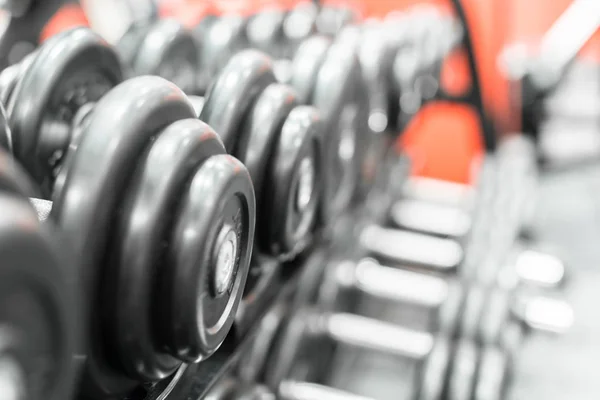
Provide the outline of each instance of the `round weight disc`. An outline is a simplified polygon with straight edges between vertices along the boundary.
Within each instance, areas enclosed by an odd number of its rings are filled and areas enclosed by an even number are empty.
[[[465,291],[461,283],[457,281],[451,281],[448,287],[448,294],[443,304],[439,309],[436,321],[436,326],[433,327],[433,331],[442,333],[449,337],[453,338],[457,337],[459,326],[463,318],[462,314],[465,307]]]
[[[294,294],[291,307],[293,312],[303,307],[312,306],[316,305],[320,296],[321,285],[325,275],[325,271],[328,266],[329,254],[329,250],[323,246],[319,246],[309,254],[307,259],[302,264],[302,270],[298,278],[297,288]]]
[[[317,207],[321,198],[322,182],[322,168],[318,138],[321,132],[321,126],[317,111],[313,107],[305,106],[293,108],[281,129],[281,134],[269,166],[268,180],[271,184],[265,187],[265,207],[262,211],[264,216],[270,212],[273,223],[263,225],[266,242],[270,244],[270,251],[274,254],[296,254],[309,245],[312,230],[315,224]]]
[[[6,112],[4,106],[0,102],[0,148],[7,150],[8,152],[12,152],[12,140],[10,126],[9,128]]]
[[[477,341],[478,340],[479,328],[483,317],[482,316],[487,299],[485,289],[481,286],[476,284],[472,284],[468,286],[467,285],[464,303],[464,308],[462,312],[462,318],[459,325],[459,336],[462,338]]]
[[[210,31],[214,23],[218,21],[218,17],[214,15],[205,15],[198,24],[193,28],[192,33],[198,48],[199,56],[198,80],[197,85],[198,94],[203,95],[211,82],[214,71],[210,69],[212,67],[210,63],[216,61],[211,59],[204,60],[204,45],[209,37]],[[210,42],[207,43],[210,47]]]
[[[461,339],[455,343],[454,353],[452,359],[448,377],[446,397],[449,400],[471,400],[473,395],[479,364],[480,350],[477,345],[470,341]]]
[[[273,209],[267,208],[273,204],[266,204],[270,201],[265,198],[271,188],[280,185],[279,181],[271,180],[272,159],[277,148],[279,141],[283,140],[282,135],[282,126],[287,116],[296,104],[294,91],[286,85],[278,84],[271,84],[259,95],[256,101],[250,108],[242,126],[235,154],[245,165],[249,172],[255,189],[258,219],[263,222],[257,228],[257,237],[259,246],[262,250],[273,251],[276,256],[281,251],[277,247],[277,241],[273,243],[269,241],[270,237],[265,237],[266,226],[277,222],[276,217],[271,217]]]
[[[327,365],[330,360],[330,353],[326,347],[323,338],[315,334],[311,328],[311,324],[315,323],[315,316],[311,310],[303,309],[293,314],[282,329],[281,334],[277,339],[265,373],[265,383],[273,392],[277,392],[281,382],[287,379],[302,381],[314,381],[314,378],[321,376],[322,372],[327,370]]]
[[[168,347],[173,349],[181,358],[191,361],[197,361],[209,356],[221,345],[232,326],[248,274],[254,238],[255,214],[255,200],[250,176],[241,162],[229,155],[218,155],[210,158],[198,169],[191,182],[188,191],[181,200],[181,211],[175,224],[171,247],[168,252],[168,282],[173,282],[167,289],[165,305],[169,312],[163,328],[170,331]]]
[[[503,351],[497,347],[493,346],[487,346],[483,348],[479,365],[475,386],[473,400],[500,400],[506,398],[506,394],[510,379],[511,369],[509,359]]]
[[[451,360],[451,340],[442,334],[436,336],[433,348],[419,371],[416,375],[415,387],[416,391],[414,398],[416,400],[441,400],[446,386],[446,378]]]
[[[247,48],[247,40],[245,32],[246,28],[246,24],[245,20],[242,16],[230,14],[222,16],[208,24],[205,30],[205,34],[202,42],[200,56],[201,70],[206,71],[211,78],[217,76],[235,54]]]
[[[154,323],[156,323],[154,310],[165,308],[164,303],[168,301],[164,296],[158,296],[151,290],[160,282],[168,278],[169,272],[163,271],[162,244],[165,240],[171,240],[169,230],[173,223],[174,213],[188,184],[189,176],[212,155],[224,153],[223,145],[215,133],[201,121],[194,119],[185,119],[172,123],[160,132],[146,156],[140,161],[126,193],[118,223],[118,237],[113,248],[114,258],[111,263],[114,268],[106,297],[113,296],[113,300],[108,302],[116,307],[109,314],[117,318],[109,323],[121,354],[126,355],[121,361],[127,370],[136,370],[138,365],[144,365],[144,379],[153,380],[160,379],[173,371],[179,363],[167,356],[158,356],[157,341]],[[169,269],[178,268],[177,264],[168,264]],[[159,328],[165,322],[159,320]],[[191,296],[196,297],[195,291]]]
[[[361,161],[357,153],[360,138],[365,132],[361,130],[361,123],[365,121],[361,117],[361,97],[359,91],[360,87],[358,83],[361,78],[360,66],[353,47],[340,41],[331,46],[319,71],[312,98],[312,104],[318,108],[321,114],[323,123],[322,138],[322,167],[325,172],[323,200],[321,216],[324,221],[330,221],[334,219],[347,208],[355,192]]]
[[[209,124],[222,137],[226,150],[230,153],[235,153],[235,146],[239,139],[239,127],[250,106],[267,86],[275,82],[270,58],[262,53],[252,50],[246,50],[234,56],[222,71],[208,91],[205,97],[205,102],[199,118]]]
[[[193,93],[197,90],[198,50],[192,34],[176,21],[172,20],[159,20],[153,24],[143,39],[132,66],[137,75],[158,75],[174,83],[186,93]]]
[[[98,102],[86,125],[81,141],[69,164],[62,191],[56,194],[51,216],[57,222],[75,254],[86,268],[80,271],[79,283],[86,298],[83,303],[91,307],[90,314],[96,317],[85,322],[91,342],[87,357],[87,377],[85,389],[89,395],[112,395],[130,387],[131,381],[124,380],[119,372],[107,366],[106,356],[115,356],[115,349],[104,349],[105,338],[109,332],[99,323],[98,318],[115,294],[108,288],[101,290],[101,283],[111,256],[110,242],[117,235],[114,231],[124,193],[128,190],[132,176],[140,159],[161,129],[180,119],[195,118],[194,110],[181,90],[162,78],[146,76],[130,79],[112,90]],[[128,371],[132,375],[138,378],[147,374]],[[110,295],[107,300],[101,293]]]
[[[117,55],[111,47],[95,33],[85,28],[77,28],[57,35],[46,41],[35,54],[29,65],[25,66],[12,94],[7,109],[12,132],[14,153],[37,182],[43,185],[49,185],[49,171],[52,166],[50,159],[57,150],[63,152],[69,144],[68,134],[71,120],[79,107],[85,103],[95,101],[122,80],[121,66]],[[65,137],[54,138],[58,132],[66,132]]]
[[[282,56],[281,52],[283,45],[283,24],[286,13],[281,9],[275,8],[270,8],[261,11],[249,19],[246,28],[247,37],[250,47],[267,52],[271,55],[277,58]]]
[[[2,373],[2,393],[12,393],[16,398],[61,400],[71,397],[75,375],[73,357],[78,343],[77,316],[75,306],[79,301],[75,297],[75,290],[66,283],[74,269],[61,248],[49,238],[54,236],[38,223],[37,216],[27,200],[11,195],[0,195],[0,257],[2,261],[0,268],[0,367]]]
[[[315,33],[316,29],[316,21],[318,14],[318,6],[312,2],[298,2],[287,14],[285,18],[283,28],[286,44],[283,56],[291,58],[297,49],[299,43]]]
[[[485,307],[482,313],[481,321],[479,325],[479,331],[477,337],[478,344],[487,345],[502,345],[502,334],[507,325],[510,321],[511,316],[510,303],[510,296],[508,292],[499,288],[491,288],[488,292]]]
[[[138,21],[131,24],[119,40],[116,46],[116,48],[124,64],[129,68],[133,68],[135,61],[140,50],[140,47],[146,36],[152,28],[154,24],[148,21]]]
[[[317,76],[326,56],[331,43],[330,39],[323,36],[312,36],[301,43],[293,59],[293,66],[292,70],[291,85],[296,89],[299,102],[303,104],[308,104],[311,100]]]
[[[246,382],[256,382],[261,380],[267,366],[267,359],[272,352],[272,348],[276,337],[281,333],[279,329],[283,326],[283,322],[289,310],[283,301],[275,305],[261,320],[257,331],[240,359],[238,363],[237,369],[240,379]]]

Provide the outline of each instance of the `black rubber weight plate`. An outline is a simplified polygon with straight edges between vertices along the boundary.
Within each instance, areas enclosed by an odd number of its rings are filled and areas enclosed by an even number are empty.
[[[67,286],[66,276],[73,273],[72,267],[58,252],[57,246],[50,242],[51,235],[40,226],[34,211],[25,199],[13,196],[1,195],[0,201],[0,269],[0,361],[4,372],[11,371],[13,389],[26,391],[23,398],[61,400],[70,398],[74,376],[72,356],[77,345],[76,314],[74,306],[80,302],[74,298],[74,289]],[[5,385],[4,390],[11,390]]]

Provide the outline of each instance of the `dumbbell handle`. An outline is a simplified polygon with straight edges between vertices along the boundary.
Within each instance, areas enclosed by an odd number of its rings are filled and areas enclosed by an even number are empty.
[[[425,359],[433,349],[434,339],[432,334],[406,328],[390,323],[349,313],[332,313],[319,316],[318,333],[326,334],[330,338],[339,343],[349,346],[419,360]]]
[[[342,390],[319,384],[307,382],[293,381],[284,381],[279,385],[278,392],[278,398],[285,400],[372,400],[371,398],[350,393]]]
[[[344,264],[339,265],[340,271],[338,275],[340,284],[346,286],[351,285],[370,295],[392,301],[403,301],[413,304],[431,307],[439,307],[445,302],[450,290],[450,284],[448,280],[433,276],[381,265],[373,260],[368,259],[360,262],[356,265]],[[570,305],[565,301],[544,296],[537,295],[535,296],[516,296],[516,300],[511,305],[511,315],[518,321],[536,330],[552,332],[564,332],[573,324],[573,311]],[[350,273],[349,268],[353,269],[353,279],[347,278]]]
[[[375,225],[370,225],[363,230],[360,240],[362,246],[375,255],[402,265],[423,265],[439,273],[446,273],[456,268],[463,261],[464,253],[461,245],[456,240],[436,237],[424,234],[393,228],[388,228]],[[566,275],[565,266],[558,258],[544,253],[532,250],[521,251],[514,265],[508,265],[513,268],[510,272],[515,274],[517,282],[526,282],[539,287],[557,287],[561,285]]]
[[[362,231],[360,239],[362,245],[376,255],[407,264],[425,265],[431,267],[440,272],[450,271],[457,267],[463,258],[463,250],[460,244],[455,240],[436,237],[424,234],[416,233],[398,229],[386,228],[371,224]]]

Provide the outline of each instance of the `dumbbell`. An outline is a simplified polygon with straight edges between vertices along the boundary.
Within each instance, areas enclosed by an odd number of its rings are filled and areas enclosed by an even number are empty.
[[[149,20],[144,20],[132,24],[121,38],[117,44],[117,49],[122,60],[131,70],[131,74],[135,76],[144,75],[158,75],[174,83],[189,95],[197,92],[199,87],[205,85],[199,63],[199,49],[194,37],[183,25],[172,19]]]
[[[272,320],[270,324],[262,324],[256,338],[276,336],[271,343],[260,341],[266,345],[253,351],[255,369],[254,374],[282,399],[328,399],[347,398],[366,399],[319,383],[327,380],[328,372],[335,367],[330,364],[333,356],[344,346],[387,355],[398,361],[398,378],[414,379],[412,390],[414,398],[454,398],[459,395],[478,398],[497,396],[503,392],[510,370],[509,360],[501,350],[492,346],[480,347],[466,340],[455,342],[442,335],[434,335],[347,313],[323,313],[308,309],[301,309],[290,314],[290,310],[271,314]],[[412,370],[416,374],[407,374]]]
[[[275,81],[270,60],[257,52],[247,51],[233,57],[216,77],[213,84],[217,86],[203,97],[189,96],[195,107],[198,116],[218,131],[228,151],[244,162],[250,172],[257,198],[258,221],[265,221],[257,226],[257,246],[250,278],[245,287],[248,294],[266,275],[260,272],[267,262],[260,254],[287,260],[302,252],[310,243],[315,226],[314,222],[321,185],[321,162],[317,140],[321,135],[319,118],[315,110],[309,107],[300,107],[292,89]],[[175,36],[168,33],[171,28],[183,35],[187,34],[175,20],[154,21],[152,31],[163,38],[159,43],[171,43],[163,47],[146,48],[146,53],[157,52],[156,58],[170,62],[169,52],[183,53],[182,41],[172,40]],[[137,28],[131,28],[131,35],[139,40],[146,41],[143,31],[133,34]],[[249,73],[245,82],[238,81],[232,86],[232,79],[236,79],[244,73]],[[226,114],[219,115],[223,104],[229,104]],[[130,49],[145,48],[134,44]],[[181,48],[177,50],[166,50],[175,47]]]
[[[294,91],[289,87],[275,82],[270,59],[257,52],[247,51],[234,56],[215,79],[213,88],[205,97],[189,96],[200,118],[216,129],[223,140],[228,151],[244,162],[250,173],[255,189],[259,223],[257,227],[256,243],[257,247],[250,277],[245,290],[250,293],[262,278],[265,261],[261,254],[289,260],[309,246],[315,225],[314,221],[320,192],[321,162],[317,140],[321,134],[319,116],[314,108],[298,105]],[[154,31],[165,34],[161,43],[168,43],[167,27],[178,27],[178,22],[163,20],[154,23]],[[170,60],[166,52],[161,49],[161,59]],[[170,41],[173,47],[178,47],[181,43]],[[244,74],[248,74],[243,81],[239,80]],[[237,80],[232,87],[231,80]]]
[[[254,236],[255,200],[250,176],[241,162],[226,154],[222,142],[210,127],[198,120],[191,104],[177,86],[157,77],[139,77],[120,83],[99,99],[82,125],[80,134],[63,162],[51,202],[35,201],[41,211],[45,207],[85,269],[77,272],[77,280],[85,297],[87,316],[84,323],[89,344],[81,353],[86,355],[82,391],[84,395],[99,398],[124,395],[140,384],[164,379],[188,363],[200,362],[217,350],[232,326],[247,275]],[[9,103],[9,118],[15,153],[29,162],[29,170],[44,176],[44,163],[26,158],[36,155],[37,140],[52,132],[52,124],[68,106],[74,87],[83,99],[95,99],[96,82],[111,82],[118,58],[112,49],[94,33],[80,28],[59,35],[49,40],[37,51],[28,68],[21,72]]]
[[[360,75],[358,63],[352,49],[346,46],[332,44],[325,38],[312,38],[301,45],[297,53],[297,73],[290,83],[297,91],[297,99],[300,104],[312,104],[321,112],[325,133],[322,139],[323,156],[322,161],[323,170],[327,171],[323,188],[328,199],[321,215],[324,220],[329,221],[345,209],[350,202],[355,191],[360,155],[356,154],[361,149],[358,125],[367,119],[363,116],[364,108],[360,103],[361,95],[358,84]],[[200,119],[208,118],[206,102]],[[210,85],[215,86],[219,85],[220,80],[216,77]],[[216,44],[203,42],[203,46],[213,46]],[[220,134],[224,135],[223,130],[216,127]],[[231,150],[226,138],[226,147]],[[212,61],[217,57],[206,57]],[[167,22],[159,22],[155,24],[167,24]],[[224,92],[221,87],[217,92]],[[200,70],[208,70],[201,66]],[[211,120],[205,120],[210,124]],[[261,91],[259,86],[256,90]],[[235,48],[239,47],[236,43]]]
[[[450,280],[382,265],[372,259],[363,259],[357,262],[343,260],[327,263],[321,280],[322,285],[319,291],[320,302],[338,310],[341,305],[348,305],[355,311],[374,317],[380,317],[416,329],[434,332],[443,332],[451,336],[468,338],[478,343],[495,344],[512,351],[516,344],[523,326],[541,331],[563,333],[573,324],[573,311],[567,303],[555,297],[532,294],[499,286],[487,286],[474,282]]]
[[[317,101],[311,102],[319,111],[321,122],[318,132],[321,148],[320,168],[323,172],[323,201],[321,205],[321,222],[326,226],[347,209],[355,191],[357,166],[360,160],[354,149],[356,132],[354,124],[357,124],[356,93],[350,80],[357,75],[352,67],[342,72],[343,77],[331,77],[336,81],[329,81],[327,90],[324,81],[334,69],[333,60],[338,56],[347,58],[352,56],[341,48],[330,52],[326,62],[328,66],[321,67],[321,81],[313,96]],[[265,66],[261,69],[249,68],[256,73],[242,75],[234,72],[232,63],[228,64],[207,94],[200,118],[215,127],[222,134],[227,149],[235,149],[236,130],[245,113],[245,107],[266,87],[275,83],[276,79],[272,71],[271,62],[265,63],[268,58],[253,57]],[[300,86],[305,89],[296,91],[295,104],[305,104],[307,96],[311,90],[309,86],[313,86],[310,82],[304,81],[304,85],[293,85],[296,89]],[[232,91],[231,83],[234,79],[239,82]],[[307,80],[313,79],[311,72],[306,75]],[[250,50],[242,54],[255,54]],[[306,59],[307,62],[317,61]]]
[[[57,400],[70,398],[75,381],[76,364],[72,358],[80,345],[78,294],[71,275],[75,269],[75,262],[51,225],[39,223],[35,211],[27,199],[35,190],[25,173],[6,152],[0,150],[0,258],[0,333],[0,399],[47,399]]]

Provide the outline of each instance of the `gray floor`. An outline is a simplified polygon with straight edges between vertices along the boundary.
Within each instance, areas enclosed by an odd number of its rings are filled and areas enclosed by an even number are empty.
[[[575,307],[576,323],[569,333],[561,337],[533,334],[527,338],[520,353],[515,379],[509,393],[509,399],[538,400],[569,399],[597,399],[600,395],[600,302],[600,166],[590,166],[567,172],[555,173],[544,177],[541,185],[537,219],[537,231],[540,238],[550,243],[568,263],[573,273],[565,294]],[[392,359],[349,351],[341,360],[332,381],[335,386],[382,400],[408,399],[412,390],[411,377],[414,372],[407,365],[400,365]]]

